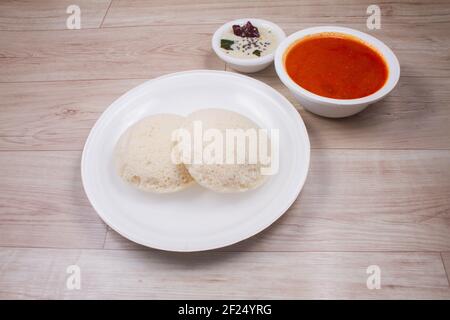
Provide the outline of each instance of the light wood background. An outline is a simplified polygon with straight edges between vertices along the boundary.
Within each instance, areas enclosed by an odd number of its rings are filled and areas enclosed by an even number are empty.
[[[13,1],[1,0],[0,5],[0,298],[52,299],[71,298],[404,298],[450,299],[450,2],[442,0],[404,1],[343,0],[268,1],[70,0]],[[387,98],[354,117],[338,120],[325,119],[306,112],[283,87],[272,68],[253,76],[276,88],[292,101],[305,121],[312,144],[311,168],[304,190],[289,211],[269,229],[250,239],[222,250],[191,254],[166,253],[141,247],[128,241],[109,229],[96,214],[86,199],[80,180],[80,155],[85,140],[96,119],[118,96],[147,79],[171,72],[192,69],[230,70],[211,52],[210,41],[213,31],[226,21],[242,17],[257,17],[277,22],[288,34],[306,27],[331,24],[352,27],[380,38],[395,51],[401,63],[402,75],[398,86]],[[377,3],[382,11],[382,30],[366,30],[367,5]],[[81,30],[66,30],[67,8],[72,3],[81,7]],[[79,264],[82,274],[81,290],[68,290],[66,267]],[[368,290],[366,269],[370,264],[381,267],[381,290]]]

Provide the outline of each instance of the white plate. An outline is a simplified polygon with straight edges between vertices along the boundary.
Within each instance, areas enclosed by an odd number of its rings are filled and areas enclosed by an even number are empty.
[[[289,101],[268,85],[249,77],[230,72],[201,70],[177,73],[150,80],[127,92],[113,103],[100,117],[89,134],[82,156],[81,171],[84,189],[92,205],[103,220],[113,229],[128,239],[143,245],[168,251],[199,251],[223,247],[245,239],[265,229],[283,214],[296,199],[305,181],[309,167],[310,145],[306,129],[301,117]],[[112,157],[115,144],[123,132],[134,123],[147,116],[160,113],[171,113],[185,115],[202,108],[222,108],[241,113],[267,129],[279,129],[280,155],[280,165],[278,173],[272,177],[260,188],[247,192],[235,194],[218,194],[196,185],[181,192],[160,195],[143,192],[125,184],[115,172]]]

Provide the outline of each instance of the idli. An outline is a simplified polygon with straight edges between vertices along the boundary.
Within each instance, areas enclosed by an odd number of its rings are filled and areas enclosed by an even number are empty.
[[[241,192],[257,188],[265,182],[267,176],[261,174],[262,162],[256,159],[260,138],[258,125],[246,117],[238,113],[222,109],[202,109],[187,116],[182,128],[189,135],[191,139],[180,139],[178,145],[181,151],[181,160],[185,165],[189,173],[196,182],[204,187],[217,192]],[[268,142],[268,136],[264,135]]]
[[[169,114],[158,114],[147,117],[130,127],[120,138],[116,146],[115,153],[115,163],[118,174],[123,180],[136,187],[142,190],[158,193],[167,193],[179,191],[187,187],[194,182],[183,164],[172,161],[171,155],[174,144],[172,140],[172,133],[181,126],[185,117]]]

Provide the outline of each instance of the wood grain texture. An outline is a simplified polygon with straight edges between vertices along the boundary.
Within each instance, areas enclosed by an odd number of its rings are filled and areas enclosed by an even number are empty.
[[[0,3],[0,30],[22,31],[23,30],[62,30],[67,29],[66,24],[67,18],[71,15],[66,12],[68,7],[74,4],[80,7],[81,13],[81,28],[96,28],[100,27],[102,21],[112,0],[79,0],[75,1],[69,0],[41,0],[37,1],[29,0],[2,0]]]
[[[172,72],[193,69],[224,69],[224,64],[215,56],[210,48],[210,37],[219,25],[181,25],[179,26],[157,26],[79,30],[10,32],[0,30],[0,82],[96,79],[144,78],[151,74]],[[413,34],[409,33],[410,28],[403,25],[389,25],[375,32],[370,32],[392,47],[398,56],[402,67],[402,76],[417,76],[426,84],[424,77],[437,77],[446,78],[450,71],[449,57],[450,37],[447,31],[450,27],[450,21],[436,26],[429,24],[419,28]],[[287,34],[312,25],[303,23],[297,23],[286,28]],[[366,31],[364,26],[356,28]],[[188,26],[189,32],[185,33]]]
[[[448,167],[450,160],[450,151],[400,151],[360,150],[313,150],[310,171],[305,185],[300,196],[284,216],[274,225],[259,235],[225,249],[235,251],[437,251],[450,250],[450,198],[450,174]],[[105,248],[137,248],[110,230],[105,244]]]
[[[390,250],[403,251],[441,251],[450,250],[449,220],[450,216],[450,180],[448,168],[450,161],[450,151],[389,151],[347,150],[313,150],[310,175],[300,197],[280,221],[261,235],[234,246],[230,250],[259,251],[345,251],[349,250],[368,251]],[[97,247],[102,245],[105,234],[104,227],[84,196],[79,175],[79,152],[2,152],[1,165],[3,177],[0,186],[3,205],[0,212],[1,229],[0,245],[60,247]],[[78,241],[72,231],[65,234],[53,233],[61,226],[74,229],[78,226],[81,232],[86,225],[91,227]],[[107,236],[105,248],[123,248],[121,237]]]
[[[161,298],[178,299],[194,298],[213,299],[229,298],[234,299],[329,298],[339,297],[344,298],[424,298],[445,299],[450,297],[450,291],[440,255],[436,253],[292,253],[218,253],[178,254],[159,252],[108,250],[5,249],[0,249],[0,298],[52,299],[57,298],[71,299],[75,298],[90,299],[95,298],[118,299],[157,299]],[[81,270],[81,290],[66,290],[67,266],[77,264]],[[381,290],[369,290],[366,286],[367,275],[366,270],[369,265],[378,265],[381,270]]]
[[[353,117],[346,119],[329,119],[317,116],[304,110],[276,76],[264,73],[253,76],[270,85],[287,97],[300,112],[308,129],[312,148],[338,148],[365,149],[369,148],[410,149],[450,149],[450,114],[448,90],[450,86],[450,79],[430,78],[425,81],[415,77],[403,77],[400,81],[398,87],[385,99]],[[128,90],[142,83],[145,79],[122,80],[68,81],[29,83],[0,83],[0,128],[0,150],[82,150],[86,138],[93,125],[103,111],[116,99]],[[160,75],[156,72],[149,74],[149,78]]]
[[[93,125],[103,111],[116,99],[130,89],[146,80],[113,80],[91,81],[73,81],[30,83],[0,83],[0,96],[4,98],[0,100],[0,150],[82,150],[86,139]]]
[[[60,247],[91,248],[102,248],[106,232],[106,227],[89,204],[82,187],[80,173],[80,152],[59,152],[55,153],[43,152],[0,152],[0,159],[0,205],[0,246]]]
[[[357,23],[364,27],[368,16],[366,12],[368,6],[375,2],[368,0],[347,0],[336,2],[325,0],[283,0],[279,1],[263,0],[249,1],[225,0],[215,1],[204,0],[192,2],[188,0],[174,1],[157,0],[152,1],[138,0],[114,0],[104,23],[104,27],[117,26],[156,25],[168,24],[174,25],[198,23],[207,24],[222,24],[227,21],[244,17],[256,17],[270,20],[283,25],[302,23],[316,24]],[[405,23],[414,25],[418,23],[441,22],[448,22],[450,17],[450,9],[443,0],[423,1],[402,1],[382,0],[375,3],[381,7],[383,23]]]
[[[450,100],[448,93],[450,83],[448,79],[438,78],[401,77],[397,86],[386,98],[370,106],[362,112],[352,117],[341,119],[331,119],[318,116],[305,110],[282,83],[276,75],[269,70],[255,75],[255,78],[264,82],[276,89],[289,99],[294,106],[298,109],[307,127],[312,148],[338,148],[361,149],[450,149],[450,111],[448,107]]]
[[[151,75],[194,69],[215,69],[224,70],[224,64],[210,49],[211,26],[199,26],[190,29],[187,34],[185,26],[167,26],[165,27],[144,27],[45,31],[32,31],[20,32],[0,31],[0,82],[6,82],[106,79],[137,78],[147,78]]]

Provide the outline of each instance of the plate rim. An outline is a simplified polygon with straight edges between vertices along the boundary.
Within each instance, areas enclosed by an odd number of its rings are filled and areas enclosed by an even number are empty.
[[[84,191],[92,207],[105,224],[125,238],[138,244],[146,247],[164,251],[179,252],[195,252],[213,250],[229,246],[252,237],[266,229],[286,213],[298,197],[306,181],[310,167],[310,157],[311,149],[309,137],[305,124],[299,112],[286,97],[277,90],[269,85],[257,79],[244,75],[228,71],[196,69],[166,74],[147,80],[140,84],[128,90],[116,99],[105,109],[92,127],[85,142],[82,153],[81,160],[81,178]],[[100,125],[104,122],[104,118],[109,115],[108,110],[111,110],[115,105],[123,103],[127,96],[142,89],[142,87],[146,86],[156,81],[179,76],[197,74],[218,74],[233,77],[243,78],[257,83],[282,100],[283,106],[289,114],[293,114],[296,119],[296,125],[300,124],[300,129],[304,137],[305,144],[304,149],[306,157],[305,172],[299,182],[295,191],[282,208],[280,207],[279,213],[272,215],[271,219],[250,230],[245,229],[236,235],[231,239],[225,240],[218,244],[193,247],[180,247],[168,245],[150,244],[135,238],[133,235],[127,234],[114,225],[99,207],[93,198],[92,194],[89,194],[86,179],[86,162],[87,152],[92,142],[94,136],[98,131]]]

